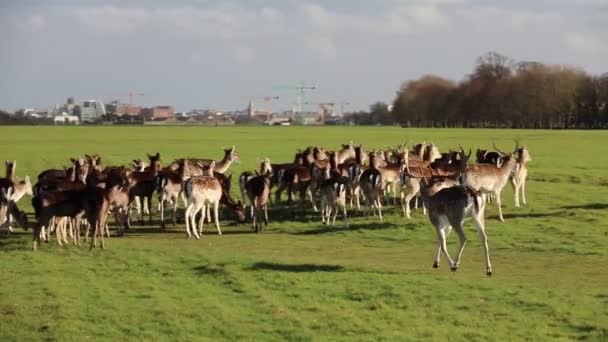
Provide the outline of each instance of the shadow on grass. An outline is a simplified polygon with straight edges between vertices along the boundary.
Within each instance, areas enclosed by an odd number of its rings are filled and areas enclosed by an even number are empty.
[[[28,247],[28,246],[24,244],[22,239],[16,239],[12,238],[9,236],[2,236],[4,237],[0,237],[0,251],[6,251],[23,250]],[[22,234],[17,234],[13,233],[10,235],[20,235]]]
[[[509,219],[520,218],[536,218],[553,217],[565,215],[563,211],[555,211],[557,212],[553,212],[531,213],[504,213],[503,216],[505,220]],[[486,217],[497,220],[498,220],[498,215],[493,215],[489,217]]]
[[[193,270],[198,276],[213,275],[225,274],[226,270],[224,269],[224,265],[218,264],[219,265],[207,264],[209,265],[204,265],[198,266],[193,268]]]
[[[328,265],[306,264],[283,264],[263,262],[259,262],[253,264],[248,270],[266,270],[288,272],[336,272],[341,271],[345,268],[339,265]]]
[[[597,210],[601,210],[608,209],[608,203],[588,203],[588,204],[565,206],[559,207],[562,209],[578,209]]]
[[[314,235],[347,231],[366,230],[370,230],[389,229],[398,227],[398,225],[394,223],[386,222],[376,222],[372,223],[360,223],[350,224],[348,228],[343,225],[338,225],[338,224],[334,227],[328,226],[324,226],[320,228],[290,233],[290,234],[295,235]]]

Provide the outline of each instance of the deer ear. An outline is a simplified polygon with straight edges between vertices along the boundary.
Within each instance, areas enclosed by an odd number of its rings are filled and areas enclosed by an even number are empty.
[[[30,183],[30,179],[29,176],[26,176],[25,178],[25,182],[28,183]]]
[[[160,159],[160,155],[158,151],[155,156],[157,159]]]

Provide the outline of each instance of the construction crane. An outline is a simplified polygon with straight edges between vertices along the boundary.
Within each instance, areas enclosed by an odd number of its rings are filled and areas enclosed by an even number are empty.
[[[319,118],[316,120],[322,124],[326,123],[325,122],[325,120],[330,113],[334,113],[334,108],[336,104],[335,102],[305,102],[302,104],[307,105],[318,105],[320,109],[319,114]]]
[[[129,115],[133,109],[133,105],[135,102],[135,96],[144,96],[144,94],[142,93],[135,93],[132,91],[130,91],[129,94]]]
[[[302,115],[302,103],[304,96],[307,91],[313,91],[317,89],[317,85],[309,86],[302,82],[301,84],[297,85],[280,85],[272,87],[275,89],[292,89],[297,91],[296,102],[295,108],[293,111],[293,115],[299,118],[304,125],[304,119]]]
[[[341,101],[343,102],[336,103],[340,105],[340,117],[343,117],[344,115],[344,107],[351,104],[352,103],[345,101]]]
[[[249,114],[250,116],[254,116],[255,112],[254,105],[254,100],[263,100],[265,104],[265,112],[267,116],[267,120],[270,121],[272,114],[272,101],[274,100],[278,100],[280,96],[248,96],[249,102]]]

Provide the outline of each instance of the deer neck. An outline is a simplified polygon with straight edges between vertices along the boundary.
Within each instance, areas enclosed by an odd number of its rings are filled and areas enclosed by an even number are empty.
[[[216,163],[214,170],[215,172],[222,173],[222,174],[227,171],[227,170],[231,165],[233,161],[225,157],[225,158],[220,161]]]

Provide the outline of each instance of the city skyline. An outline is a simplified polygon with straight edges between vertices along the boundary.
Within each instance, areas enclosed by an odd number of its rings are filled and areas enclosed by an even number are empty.
[[[29,0],[4,2],[0,6],[0,43],[4,47],[0,59],[0,108],[12,110],[25,107],[46,107],[63,103],[68,96],[73,96],[79,101],[100,98],[107,102],[117,98],[126,103],[130,91],[146,94],[135,99],[138,106],[173,105],[178,112],[198,108],[215,108],[219,110],[235,110],[247,107],[248,96],[281,96],[273,108],[277,111],[290,109],[296,97],[296,90],[276,89],[277,85],[316,84],[318,88],[306,98],[312,101],[349,101],[348,110],[366,109],[376,101],[390,102],[403,81],[431,73],[459,81],[472,70],[476,57],[488,51],[497,51],[516,60],[533,60],[545,63],[575,65],[595,74],[607,72],[608,48],[608,3],[596,0],[578,1],[544,0],[532,3],[464,0],[384,0],[375,2],[338,0],[329,2],[267,1],[179,1],[168,4],[158,1],[50,1]]]

